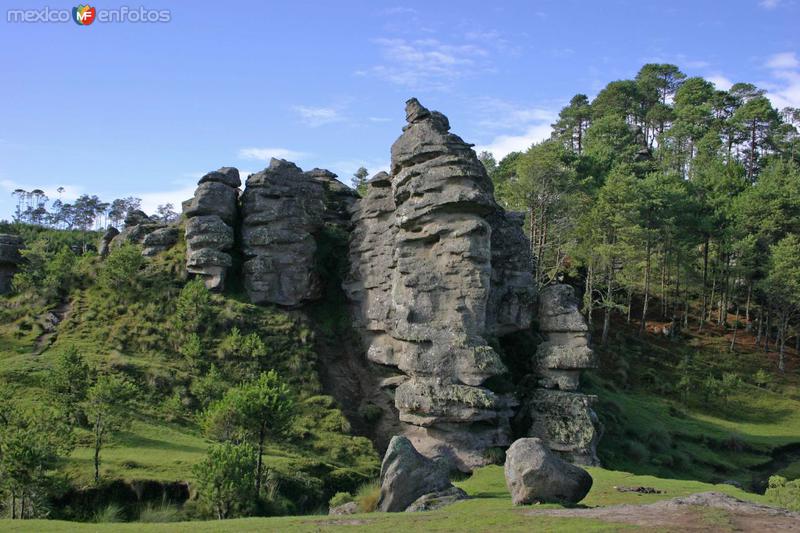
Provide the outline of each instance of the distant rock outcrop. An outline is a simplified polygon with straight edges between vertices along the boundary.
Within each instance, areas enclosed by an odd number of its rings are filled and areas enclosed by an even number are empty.
[[[390,442],[382,462],[380,478],[381,482],[381,490],[377,510],[384,512],[394,512],[430,510],[434,505],[438,508],[445,502],[450,503],[467,497],[466,493],[452,485],[449,479],[447,466],[444,461],[435,461],[422,456],[407,438],[402,436],[394,436]]]
[[[540,438],[525,438],[515,441],[507,451],[504,468],[507,486],[511,494],[514,505],[537,503],[577,503],[587,495],[593,484],[592,478],[586,470],[563,461],[550,450]]]
[[[120,233],[118,229],[112,226],[105,231],[98,244],[98,253],[101,258],[105,258],[108,254],[110,250],[110,246],[114,238]]]
[[[23,242],[20,236],[8,234],[0,234],[0,294],[5,294],[11,291],[12,287],[12,280],[22,259],[20,252]]]
[[[241,183],[238,170],[230,167],[223,167],[217,171],[211,172],[201,178],[193,198],[183,203],[183,212],[186,218],[185,233],[187,248],[187,271],[200,277],[210,290],[223,290],[227,272],[233,263],[229,251],[234,247],[234,227],[237,222],[239,187]]]
[[[520,217],[504,212],[494,200],[492,182],[469,144],[450,132],[446,116],[426,109],[415,99],[407,101],[405,130],[392,147],[391,176],[381,172],[369,181],[366,195],[355,209],[350,252],[351,271],[345,287],[356,308],[357,323],[367,346],[367,358],[376,363],[395,367],[409,377],[395,389],[395,402],[401,420],[409,425],[405,433],[425,456],[447,456],[464,471],[486,463],[483,453],[487,447],[508,445],[510,417],[517,402],[511,395],[499,394],[481,385],[507,370],[486,338],[491,335],[501,335],[529,327],[534,294],[530,259]]]
[[[535,356],[535,365],[540,389],[535,390],[527,397],[518,416],[528,428],[526,435],[543,439],[549,447],[570,462],[589,465],[597,465],[596,444],[599,439],[600,426],[592,407],[596,397],[577,392],[581,370],[595,367],[595,357],[588,343],[588,328],[585,320],[578,310],[578,300],[571,286],[556,283],[545,288],[540,292],[538,314],[540,331],[547,339],[538,346]]]

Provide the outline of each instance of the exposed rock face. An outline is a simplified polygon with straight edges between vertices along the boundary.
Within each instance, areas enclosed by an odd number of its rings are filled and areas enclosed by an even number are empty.
[[[381,491],[377,509],[384,512],[402,512],[415,505],[414,510],[422,510],[427,505],[432,505],[434,499],[448,498],[452,501],[465,498],[466,494],[456,488],[450,483],[446,464],[442,461],[435,461],[427,458],[420,454],[406,437],[396,435],[390,442],[381,466]],[[427,495],[427,499],[421,500]]]
[[[105,258],[108,254],[110,250],[110,245],[113,240],[120,232],[115,227],[111,226],[106,231],[101,238],[98,244],[98,253],[101,258]]]
[[[294,164],[284,160],[272,159],[268,168],[249,177],[242,198],[242,238],[243,252],[246,258],[243,268],[245,287],[252,303],[275,303],[286,306],[293,306],[319,297],[320,282],[314,269],[314,255],[317,249],[314,234],[320,230],[325,209],[324,198],[324,185],[308,173],[304,173]]]
[[[591,488],[593,481],[590,475],[583,469],[563,461],[550,450],[540,438],[525,438],[515,441],[507,451],[504,469],[507,485],[515,505],[529,504],[537,502],[546,503],[557,503],[561,502],[576,503],[583,499]]]
[[[17,271],[18,266],[22,259],[20,252],[23,243],[22,239],[18,235],[4,234],[0,234],[0,294],[5,294],[11,291],[12,287],[12,280],[14,275]]]
[[[535,363],[540,389],[535,390],[526,400],[520,414],[528,427],[527,435],[542,439],[565,459],[578,464],[597,465],[596,444],[600,437],[599,422],[591,407],[597,397],[577,393],[581,369],[595,367],[595,356],[588,344],[588,327],[578,308],[578,301],[571,286],[558,284],[545,287],[539,295],[539,318],[540,330],[546,337],[546,341],[539,345],[535,357]]]
[[[329,515],[334,516],[349,515],[358,513],[359,510],[357,502],[349,502],[329,509]]]
[[[407,102],[404,132],[392,147],[392,176],[380,172],[368,182],[367,195],[354,209],[350,257],[351,271],[345,288],[356,308],[357,323],[367,346],[367,357],[374,362],[395,367],[409,377],[396,388],[395,401],[401,421],[409,424],[406,433],[425,456],[447,456],[464,471],[485,463],[483,449],[508,444],[508,420],[516,401],[510,396],[497,394],[482,386],[486,380],[506,371],[497,353],[487,344],[486,337],[520,330],[529,326],[534,295],[530,260],[520,217],[504,212],[494,201],[492,184],[471,146],[449,131],[448,119],[440,113],[427,111],[415,98]]]
[[[410,506],[405,509],[405,512],[412,512],[433,511],[452,504],[458,501],[469,498],[466,492],[456,486],[451,486],[450,488],[437,492],[424,495],[413,502]]]
[[[234,226],[237,221],[239,189],[240,182],[238,170],[231,167],[224,167],[216,171],[206,174],[199,182],[193,198],[183,203],[183,211],[186,218],[185,234],[187,245],[187,271],[198,276],[204,280],[206,287],[212,290],[223,290],[226,275],[233,262],[230,252],[234,245]]]
[[[179,236],[179,229],[174,226],[167,226],[155,230],[145,236],[142,242],[143,246],[142,255],[150,257],[155,255],[172,247],[178,242]]]

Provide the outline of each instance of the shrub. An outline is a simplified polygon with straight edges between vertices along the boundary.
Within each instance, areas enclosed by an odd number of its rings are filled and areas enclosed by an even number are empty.
[[[180,511],[177,507],[166,502],[157,505],[149,502],[140,512],[138,519],[139,522],[146,523],[162,523],[177,522],[182,519]]]
[[[350,502],[354,501],[354,497],[350,493],[342,492],[337,492],[329,501],[329,507],[332,508],[340,506]]]
[[[368,424],[373,425],[380,419],[383,414],[383,410],[378,406],[372,403],[366,403],[359,408],[359,414]]]
[[[649,459],[650,454],[646,446],[640,442],[635,440],[630,440],[625,443],[625,450],[631,460],[639,464],[644,463]]]
[[[92,521],[96,523],[119,523],[124,521],[123,511],[122,507],[114,503],[110,503],[95,512]]]
[[[365,513],[370,512],[374,512],[377,508],[378,502],[380,498],[380,484],[378,480],[374,480],[360,486],[355,495],[354,499],[358,504],[359,512]]]
[[[789,481],[785,478],[781,476],[770,476],[768,483],[768,487],[765,494],[768,499],[773,503],[784,508],[795,511],[800,511],[800,479]]]
[[[111,251],[104,261],[98,276],[98,283],[105,290],[119,296],[123,303],[128,303],[133,297],[138,286],[140,278],[138,274],[145,261],[138,247],[131,244],[125,244]]]
[[[506,454],[504,449],[500,447],[490,447],[485,449],[483,454],[488,463],[489,464],[502,465],[505,461],[505,456]]]
[[[209,447],[206,458],[194,467],[194,472],[198,486],[198,498],[216,518],[222,519],[248,515],[254,506],[256,497],[255,486],[255,466],[256,449],[248,443],[236,444],[228,442]]]
[[[195,363],[202,357],[202,341],[197,333],[190,333],[186,338],[186,340],[179,345],[178,350],[179,353],[188,359],[193,363]]]

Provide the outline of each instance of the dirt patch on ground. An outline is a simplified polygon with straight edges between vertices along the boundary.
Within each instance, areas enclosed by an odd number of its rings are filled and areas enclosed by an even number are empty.
[[[645,505],[620,505],[587,509],[570,509],[530,511],[526,515],[535,516],[578,517],[675,531],[711,531],[715,532],[736,531],[800,531],[800,514],[784,510],[743,501],[718,492],[706,492]]]

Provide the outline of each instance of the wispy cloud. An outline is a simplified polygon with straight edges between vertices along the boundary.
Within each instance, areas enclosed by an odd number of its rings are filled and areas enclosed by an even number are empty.
[[[302,122],[312,127],[316,127],[344,120],[344,118],[341,114],[340,110],[334,107],[319,107],[298,105],[292,107],[292,110],[298,114],[301,118]]]
[[[268,162],[272,158],[292,160],[302,159],[311,155],[305,152],[297,151],[285,148],[273,147],[266,147],[262,148],[254,147],[242,148],[239,152],[239,157],[243,159],[251,159],[260,160]]]
[[[533,144],[549,138],[551,131],[551,123],[557,118],[557,111],[544,107],[520,105],[516,103],[494,98],[483,98],[476,101],[476,113],[479,117],[478,124],[482,130],[486,130],[495,133],[494,137],[487,143],[479,144],[475,147],[476,152],[489,151],[499,160],[512,152],[526,150]]]
[[[758,5],[763,8],[766,9],[771,10],[777,8],[782,2],[782,0],[759,0]]]
[[[711,75],[705,76],[705,79],[714,84],[717,89],[727,91],[733,85],[732,81],[723,75],[719,74],[715,74]]]
[[[770,70],[773,80],[760,83],[767,91],[767,95],[775,106],[780,109],[784,107],[800,107],[800,63],[795,52],[784,52],[771,56],[766,62],[766,67]]]
[[[794,69],[800,66],[800,62],[794,52],[784,52],[773,55],[769,58],[766,64],[767,67],[771,69]]]
[[[396,6],[394,7],[387,8],[381,11],[381,14],[389,16],[402,15],[415,15],[419,12],[415,9],[410,7],[402,6]]]
[[[453,81],[469,76],[477,72],[492,69],[488,60],[489,52],[484,48],[473,43],[453,44],[445,43],[438,39],[423,39],[409,40],[401,38],[380,38],[373,41],[380,49],[385,62],[367,69],[356,71],[357,75],[377,77],[398,85],[410,88],[447,89]]]

